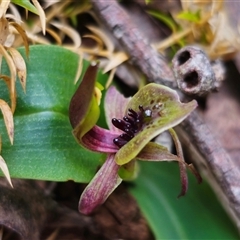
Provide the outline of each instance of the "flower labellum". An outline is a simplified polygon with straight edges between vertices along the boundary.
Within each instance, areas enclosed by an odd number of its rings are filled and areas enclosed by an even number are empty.
[[[177,125],[186,118],[188,114],[196,108],[197,104],[194,100],[188,103],[181,103],[178,96],[176,91],[170,89],[170,88],[154,83],[152,83],[147,85],[138,91],[129,102],[126,108],[140,115],[141,125],[133,138],[116,153],[115,160],[117,164],[122,165],[127,163],[136,157],[144,147],[149,142],[155,137],[165,131]]]

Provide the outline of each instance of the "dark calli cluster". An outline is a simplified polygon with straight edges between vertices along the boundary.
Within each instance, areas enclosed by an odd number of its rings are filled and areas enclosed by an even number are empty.
[[[123,131],[124,133],[113,139],[114,144],[116,145],[120,148],[123,146],[134,137],[136,133],[138,133],[142,126],[145,118],[147,117],[151,117],[151,110],[145,110],[142,105],[139,105],[139,112],[137,112],[132,109],[128,109],[128,113],[127,116],[124,116],[123,119],[119,119],[113,118],[112,120],[112,124],[117,128]]]

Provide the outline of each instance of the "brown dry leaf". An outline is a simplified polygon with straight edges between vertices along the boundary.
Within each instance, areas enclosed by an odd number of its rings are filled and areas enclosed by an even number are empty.
[[[7,86],[10,92],[11,88],[11,80],[9,76],[5,75],[0,75],[0,79],[4,80],[7,85]],[[12,97],[10,94],[10,98],[12,101]]]
[[[14,43],[15,39],[15,35],[10,33],[7,38],[3,46],[7,49],[7,48],[12,46]]]
[[[96,48],[100,51],[104,48],[104,46],[103,42],[101,38],[95,35],[91,34],[87,34],[82,37],[84,38],[89,38],[95,41],[97,44]]]
[[[129,59],[129,56],[124,52],[116,52],[114,53],[110,56],[108,64],[106,65],[103,71],[103,73],[105,73],[113,69],[114,68],[115,68],[121,64]]]
[[[10,0],[4,0],[0,1],[0,17],[3,17],[5,14],[9,6],[10,2]]]
[[[66,24],[60,23],[55,21],[50,23],[52,24],[52,25],[59,29],[72,39],[72,40],[74,44],[74,48],[79,48],[81,44],[81,39],[79,33],[74,29]]]
[[[91,61],[96,59],[94,58],[97,56],[109,58],[110,53],[106,50],[100,50],[97,48],[87,48],[81,47],[80,49],[82,53],[85,53],[91,55]]]
[[[179,42],[180,40],[185,38],[186,44],[199,44],[205,51],[208,55],[210,59],[215,59],[219,57],[227,57],[234,53],[240,49],[240,39],[238,35],[238,31],[230,26],[225,8],[223,6],[223,1],[221,0],[219,1],[181,1],[183,10],[178,12],[179,13],[173,12],[172,15],[175,21],[180,25],[183,30],[173,33],[168,37],[163,40],[159,43],[155,43],[155,47],[160,51],[164,50],[169,47]],[[182,11],[191,13],[196,14],[198,11],[200,16],[200,20],[196,22],[190,21],[186,19],[180,19],[178,16]],[[203,42],[203,34],[205,40]]]
[[[114,50],[114,46],[113,42],[106,33],[99,28],[94,26],[86,26],[88,29],[99,37],[101,38],[104,43],[106,47],[108,52],[109,52],[109,56]]]
[[[108,79],[105,85],[105,88],[108,89],[112,82],[117,69],[118,68],[113,68],[110,72]]]
[[[216,1],[219,3],[216,5],[215,3],[214,8],[212,7],[211,6],[213,1],[209,0],[201,1],[196,0],[194,1],[187,1],[181,0],[182,9],[185,11],[195,12],[201,8],[207,10],[213,9],[216,8],[216,6],[218,6],[222,1],[223,0]]]
[[[72,1],[52,1],[52,4],[51,5],[47,3],[46,2],[46,6],[43,8],[46,10],[46,15],[46,19],[48,23],[55,17],[58,15],[60,14],[58,13],[62,13],[64,12],[64,8],[68,6],[71,2]],[[47,9],[47,11],[46,8],[48,8],[50,9]],[[48,2],[50,1],[48,0],[47,0]]]
[[[0,54],[2,54],[6,61],[8,65],[11,75],[10,79],[11,85],[10,85],[11,87],[10,91],[11,97],[11,108],[13,113],[14,113],[16,106],[16,89],[15,85],[16,73],[16,67],[12,59],[3,46],[0,43]]]
[[[27,35],[30,40],[34,43],[45,44],[45,45],[50,44],[50,41],[44,37],[36,35],[35,33],[27,32]]]
[[[5,42],[9,34],[9,24],[7,19],[3,17],[1,18],[0,19],[0,44],[2,44],[2,46]]]
[[[91,55],[96,56],[106,57],[108,60],[103,71],[105,73],[117,67],[127,60],[129,59],[128,55],[124,52],[123,51],[115,52],[114,51],[115,46],[114,46],[113,42],[105,32],[99,28],[94,26],[87,26],[87,28],[94,34],[89,34],[84,36],[84,37],[88,37],[96,41],[98,47],[94,48],[81,48],[82,51]]]
[[[5,125],[7,129],[7,131],[11,144],[13,144],[14,132],[14,128],[13,115],[11,110],[9,106],[4,100],[0,99],[0,108],[2,112],[4,120]]]
[[[0,79],[4,80],[7,85],[9,92],[11,102],[12,102],[16,101],[15,97],[16,97],[14,92],[11,91],[11,78],[8,76],[4,75],[0,75]]]
[[[25,31],[19,24],[15,22],[11,22],[10,25],[11,26],[13,26],[18,32],[22,38],[23,39],[23,43],[25,47],[26,55],[28,58],[29,54],[29,49],[28,38]]]
[[[37,9],[40,19],[42,30],[42,31],[45,36],[46,28],[46,18],[45,13],[43,9],[37,0],[32,0],[32,1],[34,5]]]
[[[7,20],[12,20],[17,22],[20,23],[21,23],[21,21],[18,17],[13,15],[14,14],[9,14],[9,13],[5,15],[5,18],[9,19]]]
[[[10,12],[12,13],[6,13],[5,17],[8,19],[11,19],[15,21],[20,24],[22,22],[21,18],[22,19],[19,9],[17,6],[17,5],[11,3],[9,6]]]
[[[26,77],[27,71],[25,62],[23,58],[19,52],[15,49],[13,48],[9,48],[8,50],[10,54],[11,55],[16,67],[17,73],[20,80],[20,82],[24,91],[25,93],[26,91]]]
[[[83,65],[83,58],[82,53],[79,53],[77,52],[79,56],[78,62],[78,66],[74,81],[74,84],[76,84],[80,77],[82,73]]]
[[[182,31],[174,33],[168,37],[158,43],[153,44],[154,47],[160,51],[162,51],[178,42],[183,38],[191,33],[192,29],[191,28],[187,28]]]
[[[60,0],[53,0],[55,1],[44,0],[44,9],[48,8],[53,5],[58,3],[62,1]]]
[[[7,165],[2,156],[0,154],[0,168],[2,171],[4,175],[9,183],[12,188],[13,186],[11,180],[11,179]]]
[[[230,26],[226,13],[222,11],[218,15],[214,17],[209,21],[211,25],[212,31],[214,33],[214,37],[212,42],[211,43],[211,44],[206,50],[209,55],[212,59],[229,54],[229,53],[233,53],[240,49],[239,39],[237,35],[237,31]]]

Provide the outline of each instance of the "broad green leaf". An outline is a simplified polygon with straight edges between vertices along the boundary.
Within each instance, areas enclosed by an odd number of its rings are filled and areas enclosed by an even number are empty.
[[[143,110],[145,112],[140,114],[150,113],[151,116],[147,117],[143,120],[144,122],[142,125],[141,130],[126,144],[116,153],[115,160],[117,164],[122,165],[127,163],[136,157],[144,147],[149,142],[155,137],[166,130],[175,126],[185,119],[197,106],[197,102],[194,100],[190,102],[186,103],[181,103],[178,96],[177,92],[169,88],[158,84],[152,83],[145,86],[138,91],[132,98],[127,105],[126,110],[131,109],[138,113]],[[141,111],[138,107],[142,105],[143,109]]]
[[[133,194],[152,229],[156,239],[180,239],[188,240],[199,239],[204,240],[235,239],[239,239],[238,232],[225,212],[219,203],[217,198],[214,194],[209,186],[204,180],[202,184],[197,184],[195,179],[190,173],[189,178],[189,184],[190,184],[188,192],[185,196],[179,199],[177,197],[180,183],[179,180],[178,164],[162,163],[140,162],[140,173],[138,178],[133,183],[130,188],[131,193]]]
[[[74,80],[78,65],[78,55],[61,47],[53,46],[42,46],[38,45],[30,47],[30,53],[28,61],[22,48],[21,53],[26,61],[27,67],[27,76],[26,95],[23,91],[18,80],[17,85],[17,107],[14,116],[14,143],[11,147],[2,118],[1,123],[0,130],[2,137],[2,155],[8,166],[11,177],[60,181],[65,181],[69,179],[80,182],[88,182],[94,175],[99,164],[99,159],[101,155],[90,152],[82,148],[75,140],[72,134],[72,128],[69,121],[68,110],[70,100],[77,88],[78,84],[74,85]],[[9,102],[8,91],[3,82],[0,82],[1,86],[1,93],[0,97]],[[107,76],[98,73],[98,79],[107,82]],[[8,74],[7,66],[4,62],[2,69],[2,74]],[[85,61],[83,73],[87,66]]]
[[[18,5],[26,9],[27,10],[36,14],[38,14],[38,12],[35,6],[28,0],[11,0],[11,3]]]

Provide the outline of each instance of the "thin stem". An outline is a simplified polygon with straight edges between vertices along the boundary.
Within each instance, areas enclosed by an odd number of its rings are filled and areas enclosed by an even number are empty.
[[[188,179],[186,169],[186,165],[184,163],[180,162],[179,163],[180,174],[181,184],[181,191],[178,197],[184,196],[186,194],[188,187]],[[171,135],[174,142],[176,148],[177,156],[184,161],[184,157],[183,152],[181,145],[181,144],[177,135],[173,128],[171,128],[168,130],[170,134]]]

